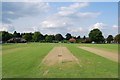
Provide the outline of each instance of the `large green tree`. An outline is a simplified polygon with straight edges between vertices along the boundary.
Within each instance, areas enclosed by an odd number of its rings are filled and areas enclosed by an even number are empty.
[[[26,34],[21,37],[27,40],[27,41],[31,41],[32,40],[32,36],[31,33],[24,33]]]
[[[79,37],[78,35],[76,39],[81,39],[80,35]]]
[[[60,34],[56,34],[55,36],[55,40],[60,41],[62,41],[64,39],[62,35]]]
[[[39,32],[35,32],[33,36],[33,41],[38,42],[44,40],[44,36]]]
[[[2,41],[5,42],[11,38],[14,36],[12,34],[5,31],[2,31]]]
[[[83,39],[84,41],[86,38],[86,36],[84,36]]]
[[[15,31],[14,30],[13,37],[21,37],[20,33],[18,33]]]
[[[54,35],[48,35],[45,37],[45,41],[48,42],[53,42],[54,38]]]
[[[108,35],[107,40],[106,38],[107,42],[107,43],[111,43],[113,40],[113,36],[112,35]]]
[[[66,40],[68,40],[73,37],[70,35],[72,34],[68,33],[64,36],[66,36]]]
[[[101,31],[98,29],[94,29],[92,30],[91,30],[89,34],[89,39],[90,37],[91,41],[94,41],[96,43],[103,43],[105,39],[104,38]]]
[[[120,34],[119,34],[115,36],[114,40],[116,43],[120,43]]]

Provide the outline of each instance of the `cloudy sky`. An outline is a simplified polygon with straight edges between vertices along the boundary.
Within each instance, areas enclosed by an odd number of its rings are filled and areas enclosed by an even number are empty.
[[[82,2],[3,2],[2,5],[2,23],[0,26],[0,31],[6,30],[4,31],[14,32],[15,30],[22,33],[25,32],[32,32],[39,31],[43,34],[53,34],[60,33],[63,35],[67,34],[65,33],[70,33],[75,36],[81,35],[82,36],[86,35],[87,37],[88,35],[88,34],[91,29],[98,28],[102,31],[104,36],[106,36],[110,34],[115,35],[118,33],[118,3],[116,2],[88,2],[90,3],[84,2],[86,3]]]

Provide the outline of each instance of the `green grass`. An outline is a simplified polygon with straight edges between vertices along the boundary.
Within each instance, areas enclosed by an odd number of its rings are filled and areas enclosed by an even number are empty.
[[[114,52],[117,53],[118,53],[118,44],[82,44],[79,46],[85,46],[98,48],[104,50],[110,51],[114,53]]]
[[[2,65],[3,69],[3,77],[32,77],[38,74],[37,71],[38,73],[38,67],[44,57],[53,47],[53,45],[47,44],[41,44],[34,43],[30,44],[17,44],[7,45],[3,45],[3,67]],[[17,47],[14,47],[15,46]],[[11,48],[8,48],[9,47]]]
[[[54,77],[57,78],[61,77],[60,78],[72,77],[71,78],[75,77],[84,78],[90,78],[109,77],[107,78],[114,77],[118,77],[118,65],[117,63],[104,58],[89,52],[78,48],[79,45],[84,45],[82,44],[61,44],[63,46],[66,46],[73,54],[75,56],[78,58],[80,64],[79,66],[76,62],[66,63],[57,64],[52,66],[48,66],[41,64],[42,59],[46,56],[49,51],[55,46],[57,46],[61,45],[57,43],[56,44],[38,43],[29,43],[27,44],[4,44],[3,47],[3,66],[2,64],[3,70],[3,74],[2,76],[6,78],[11,77],[22,78],[26,77],[33,78],[47,77],[50,78]],[[49,70],[49,72],[45,75],[43,75],[45,71],[46,71]],[[87,46],[93,46],[92,44],[90,45],[90,44]],[[116,48],[114,45],[113,46],[114,48]],[[100,44],[101,46],[103,45],[101,44]]]
[[[93,77],[97,78],[98,77],[102,78],[103,76],[103,78],[106,77],[110,78],[111,77],[117,77],[118,75],[117,76],[118,72],[118,64],[115,62],[113,62],[107,59],[102,57],[89,52],[81,49],[79,48],[75,45],[67,45],[67,46],[72,53],[79,59],[80,63],[82,66],[83,67],[78,69],[81,70],[82,70],[80,78],[81,77]]]

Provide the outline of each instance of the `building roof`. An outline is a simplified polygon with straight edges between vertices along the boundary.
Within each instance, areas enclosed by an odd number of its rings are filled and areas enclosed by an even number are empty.
[[[69,41],[72,42],[76,42],[76,39],[74,38],[70,38]]]

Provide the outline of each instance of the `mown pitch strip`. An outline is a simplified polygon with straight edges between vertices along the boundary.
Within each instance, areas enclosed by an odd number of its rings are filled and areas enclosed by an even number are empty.
[[[53,72],[54,71],[55,74],[59,74],[64,73],[66,76],[67,71],[66,73],[67,69],[65,68],[70,68],[70,70],[74,68],[73,67],[77,65],[77,66],[81,67],[80,63],[79,65],[79,61],[66,47],[60,46],[56,47],[55,47],[47,54],[49,55],[46,55],[44,59],[42,61],[41,66],[42,64],[41,70],[42,68],[43,74],[41,75],[46,76],[51,75],[50,71],[51,72],[52,71]],[[52,70],[54,69],[58,70],[57,71]],[[74,72],[73,69],[72,71]]]
[[[63,63],[71,62],[75,62],[79,64],[78,59],[65,47],[54,47],[43,60],[42,63],[49,66],[51,65]]]
[[[81,46],[83,47],[78,47],[80,48],[93,53],[108,59],[113,61],[118,62],[118,53],[109,52],[109,51],[102,50],[95,48],[87,47]]]

